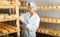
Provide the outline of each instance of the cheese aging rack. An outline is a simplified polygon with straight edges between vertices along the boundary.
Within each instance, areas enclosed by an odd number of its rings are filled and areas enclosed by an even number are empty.
[[[0,0],[0,9],[10,9],[10,10],[11,11],[11,9],[14,9],[15,9],[16,13],[17,14],[11,14],[11,12],[10,12],[10,15],[8,14],[0,14],[0,22],[11,21],[16,20],[16,26],[7,25],[2,23],[0,23],[0,36],[6,35],[9,34],[16,32],[17,32],[17,37],[20,37],[20,32],[19,19],[19,8],[20,4],[18,0]]]

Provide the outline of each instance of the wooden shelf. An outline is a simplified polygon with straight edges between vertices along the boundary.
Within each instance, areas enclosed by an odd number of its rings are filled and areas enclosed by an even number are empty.
[[[10,4],[6,5],[0,5],[0,9],[6,9],[11,8],[15,8],[15,5],[11,5]]]
[[[50,35],[55,36],[60,36],[60,30],[59,30],[52,28],[41,26],[37,31],[37,32]]]
[[[4,14],[0,14],[0,22],[9,21],[16,20],[17,18],[16,14],[10,14],[12,15]],[[43,22],[52,23],[56,23],[60,24],[60,18],[56,18],[48,17],[40,17],[40,21]]]
[[[40,20],[42,22],[53,23],[59,23],[60,25],[60,18],[56,18],[48,17],[41,17]]]
[[[38,10],[60,10],[60,6],[38,6]],[[24,6],[21,6],[20,9],[25,10],[28,8]]]
[[[15,20],[17,19],[16,14],[10,14],[12,15],[4,14],[0,14],[0,22],[10,21]]]
[[[20,31],[19,28],[18,28],[15,26],[9,25],[4,23],[0,23],[0,34],[3,35],[9,34],[12,33],[19,31]]]
[[[15,0],[13,1],[0,1],[0,9],[4,9],[11,8],[15,8],[17,4]]]
[[[11,19],[9,17],[8,18],[5,18],[6,16],[5,15],[3,17],[1,16],[0,17],[2,17],[2,19],[0,18],[0,22],[4,22],[4,21],[11,21],[11,20],[16,20],[16,26],[20,30],[20,26],[19,26],[19,17],[18,16],[19,16],[19,5],[21,4],[19,2],[18,0],[13,0],[12,2],[11,1],[9,2],[7,0],[4,1],[4,0],[2,1],[2,0],[0,0],[0,9],[9,9],[9,8],[15,8],[17,17],[16,19],[14,18],[15,16]],[[15,31],[8,32],[10,30],[8,29],[8,31],[4,28],[5,26],[0,30],[0,32],[4,33],[4,34],[8,34]],[[20,31],[16,31],[17,32],[17,37],[20,37]],[[7,27],[8,28],[8,27]],[[11,28],[12,29],[12,28]],[[2,30],[2,31],[1,31]],[[6,33],[5,32],[6,32]]]

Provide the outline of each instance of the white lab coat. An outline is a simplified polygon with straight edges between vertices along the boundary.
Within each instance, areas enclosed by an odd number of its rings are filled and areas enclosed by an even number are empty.
[[[22,37],[36,37],[36,30],[38,29],[39,25],[40,18],[36,13],[32,16],[30,18],[30,13],[28,12],[22,15],[24,17],[24,21],[25,20],[29,23],[27,25],[23,25],[22,32]]]

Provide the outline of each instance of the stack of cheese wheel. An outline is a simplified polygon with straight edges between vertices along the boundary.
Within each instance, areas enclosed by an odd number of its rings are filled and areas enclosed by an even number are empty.
[[[45,31],[45,27],[41,27],[41,32],[44,33]]]
[[[11,18],[9,19],[16,19],[18,17],[14,14],[10,15]]]
[[[60,23],[60,19],[57,19],[57,23]]]
[[[51,7],[55,10],[57,9],[57,6],[55,6]]]
[[[44,31],[44,33],[49,34],[50,33],[49,28],[43,27]]]
[[[0,31],[0,33],[4,34],[8,33],[8,31],[4,29],[1,28]]]
[[[6,30],[6,26],[4,24],[0,24],[0,28],[3,29],[8,32],[8,29],[7,31],[8,27]],[[4,33],[4,32],[5,31],[1,32]]]
[[[4,15],[4,19],[10,20],[9,19],[9,15],[7,14],[2,14]]]
[[[44,6],[41,6],[40,9],[43,10],[44,10]]]
[[[51,10],[52,8],[52,6],[48,6],[48,9]]]
[[[42,28],[43,27],[39,27],[37,31],[37,32],[41,32]]]
[[[58,36],[60,36],[60,30],[56,31],[58,32],[57,35]]]
[[[54,19],[50,18],[49,18],[48,22],[52,23],[52,20]]]
[[[16,4],[16,2],[17,1],[13,0],[9,3],[12,4]]]
[[[6,26],[12,29],[14,29],[14,31],[17,31],[19,29],[15,26],[8,25]]]
[[[53,35],[57,35],[57,31],[58,30],[54,29],[52,30],[51,31],[52,36]]]
[[[52,19],[53,24],[54,23],[57,23],[57,19],[53,18],[55,19]]]
[[[4,34],[7,33],[9,32],[4,28],[3,27],[2,25],[0,28],[0,33]]]
[[[46,17],[45,20],[45,22],[50,22],[48,20],[50,19]]]
[[[36,31],[38,32],[47,34],[51,35],[60,36],[60,30],[54,28],[50,28],[42,26]]]
[[[46,21],[44,20],[46,19],[42,17],[40,18],[42,22]]]
[[[10,32],[14,32],[14,29],[11,28],[7,26],[6,29]]]
[[[11,3],[6,0],[0,0],[0,4],[3,5],[1,4],[6,4],[6,5]]]
[[[45,8],[43,9],[48,10],[48,7],[46,6],[43,7]]]
[[[58,7],[56,8],[60,10],[60,6],[56,6]]]
[[[3,34],[10,32],[18,31],[18,28],[15,26],[7,25],[9,24],[0,23],[0,33],[4,33]]]
[[[4,15],[0,14],[0,20],[3,19],[4,19]]]

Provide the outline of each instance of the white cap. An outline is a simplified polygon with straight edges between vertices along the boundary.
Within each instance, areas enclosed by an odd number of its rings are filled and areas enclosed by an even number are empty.
[[[34,9],[35,10],[37,10],[37,6],[35,2],[28,2],[27,5],[27,7],[29,3],[31,7],[32,6]]]

